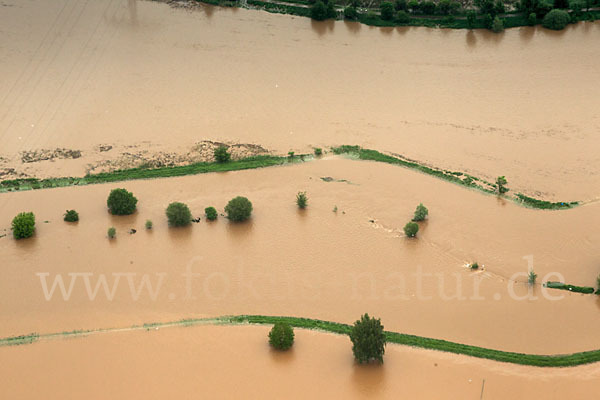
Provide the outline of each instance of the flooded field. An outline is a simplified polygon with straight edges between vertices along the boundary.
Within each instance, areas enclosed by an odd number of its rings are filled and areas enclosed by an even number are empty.
[[[0,389],[5,398],[35,398],[42,392],[47,400],[73,398],[98,399],[128,399],[132,398],[161,399],[168,397],[191,399],[201,393],[217,399],[234,398],[260,399],[271,398],[294,398],[395,399],[401,397],[431,399],[494,399],[499,400],[523,398],[572,399],[592,398],[597,391],[597,382],[600,377],[600,365],[596,364],[568,369],[544,369],[507,365],[465,357],[392,345],[387,345],[385,365],[381,368],[354,365],[349,349],[350,343],[347,337],[297,330],[295,347],[285,354],[270,350],[266,341],[268,327],[238,326],[201,326],[190,328],[171,328],[159,331],[104,334],[70,340],[58,340],[31,345],[2,349],[3,362],[0,366]],[[49,371],[44,367],[50,363],[54,366]]]
[[[217,398],[459,398],[463,399],[582,398],[596,395],[600,364],[561,369],[526,367],[388,344],[384,366],[359,367],[353,362],[349,337],[297,329],[295,346],[287,354],[270,351],[266,338],[268,326],[202,326],[132,331],[132,325],[239,314],[285,315],[351,323],[365,312],[381,318],[387,330],[524,353],[557,354],[600,349],[600,297],[543,288],[542,281],[559,281],[593,287],[600,272],[600,171],[599,23],[578,23],[559,33],[533,28],[510,29],[500,35],[477,31],[412,28],[379,29],[341,21],[317,23],[308,19],[235,8],[173,8],[161,2],[126,0],[2,1],[0,11],[0,180],[31,177],[75,176],[142,165],[155,168],[211,160],[215,147],[228,143],[234,158],[265,154],[312,153],[314,147],[355,144],[488,179],[506,175],[511,190],[554,201],[584,200],[582,207],[560,211],[535,210],[400,167],[327,154],[313,161],[263,169],[0,194],[0,338],[24,334],[107,328],[123,328],[86,337],[47,339],[28,345],[0,348],[0,398],[77,399],[195,397],[201,393]],[[139,198],[138,212],[125,218],[109,215],[105,202],[111,188],[129,189]],[[225,203],[237,195],[247,196],[254,204],[253,218],[242,224],[231,223],[222,215]],[[169,228],[163,210],[172,201],[185,202],[200,221],[185,228]],[[13,240],[9,222],[20,211],[34,211],[37,224],[33,239]],[[402,228],[422,201],[429,209],[429,218],[421,223],[417,239],[406,238]],[[299,210],[293,202],[298,191],[308,192],[309,209]],[[216,222],[205,221],[204,208],[214,205],[221,214]],[[78,210],[79,223],[62,222],[66,209]],[[527,285],[527,273],[532,267],[539,276],[536,285]],[[118,231],[115,241],[105,237],[111,225]],[[154,221],[152,231],[143,228],[147,219]],[[482,266],[475,272],[467,267],[473,261]]]
[[[597,70],[600,54],[595,47],[600,30],[598,23],[579,23],[560,33],[531,28],[510,29],[499,35],[479,31],[415,29],[381,29],[343,22],[314,23],[307,19],[240,9],[201,8],[192,12],[153,2],[116,0],[7,1],[0,8],[2,31],[0,41],[0,157],[0,173],[6,178],[21,176],[83,175],[88,165],[141,152],[185,153],[201,139],[259,144],[274,152],[309,151],[311,146],[325,147],[340,144],[357,144],[384,151],[392,151],[423,162],[490,178],[506,174],[513,190],[560,201],[598,198],[600,159],[600,124]],[[81,150],[81,158],[23,164],[19,152],[55,148]],[[114,145],[112,152],[99,154],[99,145]]]
[[[121,326],[194,317],[239,314],[293,315],[350,323],[365,311],[381,317],[388,329],[512,351],[555,353],[589,350],[599,347],[598,337],[600,300],[595,296],[553,291],[550,295],[565,297],[557,301],[547,299],[538,285],[533,291],[538,300],[527,299],[526,274],[530,255],[539,280],[560,280],[556,273],[572,284],[593,285],[600,270],[596,248],[600,242],[598,203],[563,212],[548,212],[524,209],[489,196],[395,166],[334,158],[292,166],[166,179],[2,194],[0,198],[0,220],[4,229],[19,210],[34,210],[39,223],[35,238],[18,242],[8,236],[0,240],[4,276],[0,283],[0,337],[24,333]],[[255,209],[251,222],[235,226],[222,217],[214,223],[203,221],[184,229],[168,229],[163,209],[172,201],[184,201],[198,217],[208,205],[222,208],[235,194],[249,197]],[[108,193],[113,187],[127,187],[139,198],[138,213],[128,217],[109,216],[105,206]],[[430,208],[429,221],[423,224],[417,240],[405,238],[402,229],[420,201]],[[66,301],[58,287],[47,302],[43,281],[49,292],[58,273],[68,290],[72,282],[69,273],[74,274],[72,292]],[[307,189],[311,205],[301,213],[293,202],[296,192]],[[82,219],[76,226],[62,222],[62,213],[71,207],[78,210]],[[106,275],[109,292],[100,287],[91,301],[84,280],[94,289],[102,274]],[[145,273],[155,290],[160,280],[161,286],[154,299],[146,288],[139,289]],[[464,266],[474,260],[485,266],[483,271],[473,272]],[[117,240],[108,241],[105,232],[110,225],[117,228]],[[155,221],[151,233],[142,228],[146,219]]]

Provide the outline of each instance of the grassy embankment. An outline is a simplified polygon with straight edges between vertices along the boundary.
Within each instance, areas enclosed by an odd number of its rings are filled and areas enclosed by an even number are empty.
[[[600,361],[600,350],[594,350],[569,354],[549,355],[526,354],[490,349],[442,340],[394,332],[386,331],[386,339],[390,343],[459,354],[502,362],[540,367],[568,367],[592,363]],[[172,322],[149,323],[139,326],[133,326],[129,328],[120,328],[89,330],[85,331],[81,330],[47,334],[34,334],[0,339],[0,347],[5,346],[29,344],[40,339],[47,339],[86,336],[93,333],[162,328],[180,326],[189,326],[205,324],[253,324],[270,325],[276,322],[285,322],[296,328],[318,330],[343,335],[348,335],[351,329],[350,325],[322,320],[293,317],[247,315],[199,319],[188,319]]]
[[[490,194],[495,193],[496,189],[495,184],[461,172],[457,172],[431,167],[409,160],[381,153],[375,150],[365,149],[358,146],[352,146],[344,145],[332,149],[335,154],[346,154],[353,155],[362,160],[377,161],[401,166],[419,171],[453,183],[482,191]],[[532,198],[517,192],[513,197],[505,195],[519,204],[538,209],[567,209],[575,207],[579,204],[577,201],[571,202],[553,202]]]
[[[250,169],[261,168],[295,162],[302,160],[305,156],[301,155],[292,158],[280,156],[256,156],[225,163],[195,163],[190,165],[154,168],[135,168],[110,172],[87,175],[79,178],[67,177],[44,179],[31,178],[0,181],[0,192],[37,189],[103,183],[142,179],[150,179],[190,175],[213,172],[223,172]]]
[[[10,180],[0,181],[0,192],[26,190],[105,183],[141,179],[151,179],[190,175],[213,172],[221,172],[268,167],[303,161],[312,157],[308,155],[284,156],[256,156],[225,163],[198,163],[182,166],[151,168],[136,168],[96,174],[89,174],[81,178],[65,177],[44,179],[30,178]],[[354,156],[358,159],[381,162],[397,165],[412,169],[464,186],[482,191],[490,194],[495,193],[496,185],[474,176],[459,172],[450,171],[428,166],[396,156],[388,155],[375,150],[365,149],[358,146],[343,145],[332,149],[333,153],[339,155],[346,154]],[[570,202],[553,202],[532,198],[517,192],[514,196],[503,195],[519,204],[538,209],[568,209],[578,205],[578,201]]]
[[[409,22],[403,23],[396,20],[385,20],[380,17],[379,8],[372,8],[358,14],[356,21],[366,25],[381,27],[412,26],[435,28],[466,29],[489,29],[483,15],[478,15],[470,27],[465,10],[455,15],[436,15],[410,14]],[[286,14],[307,17],[311,15],[310,8],[311,4],[305,0],[279,0],[275,3],[257,0],[247,0],[247,5],[272,13]],[[520,12],[506,12],[501,17],[504,28],[529,26],[528,16]],[[573,22],[600,19],[600,10],[589,10],[577,16],[572,16]],[[221,0],[196,0],[203,3],[225,7],[243,7],[239,1]],[[347,2],[334,1],[341,19],[343,15],[341,10]],[[542,24],[542,19],[538,18],[535,24]]]

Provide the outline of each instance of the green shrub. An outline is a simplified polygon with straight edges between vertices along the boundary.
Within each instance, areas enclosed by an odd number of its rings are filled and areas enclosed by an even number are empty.
[[[495,4],[494,5],[494,10],[496,14],[504,14],[506,11],[506,9],[503,1],[501,0],[496,0]]]
[[[150,220],[146,220],[145,225],[145,227],[147,230],[151,230],[153,227],[153,222]]]
[[[491,29],[492,27],[493,19],[491,15],[492,14],[485,14],[483,17],[483,23],[486,28]]]
[[[207,220],[212,221],[216,220],[218,216],[217,210],[213,207],[209,207],[205,208],[205,215],[207,219]]]
[[[293,344],[294,339],[294,335],[293,328],[288,324],[284,322],[276,322],[269,333],[269,344],[273,347],[278,350],[286,350],[290,348]]]
[[[31,212],[22,212],[13,218],[12,223],[12,229],[14,238],[18,240],[31,237],[34,233],[35,229],[35,215]]]
[[[114,227],[110,227],[109,229],[108,227],[107,235],[109,239],[113,239],[116,235],[116,229]]]
[[[169,226],[174,227],[182,227],[191,224],[192,216],[188,206],[186,204],[178,202],[174,202],[169,204],[166,210],[166,214],[168,221]]]
[[[567,0],[554,0],[554,1],[553,5],[555,9],[568,9],[569,7],[569,1]]]
[[[582,9],[586,7],[586,3],[584,1],[580,0],[572,0],[568,2],[570,3],[569,4],[568,8],[570,8],[573,12],[572,16],[579,17],[582,13]]]
[[[410,16],[408,15],[406,11],[402,10],[399,10],[396,15],[396,19],[399,23],[403,24],[407,24],[410,20]]]
[[[326,3],[327,16],[329,18],[333,18],[333,19],[337,18],[337,12],[335,8],[334,1],[335,0],[331,0]]]
[[[598,275],[596,283],[597,287],[597,288],[600,292],[600,275]]]
[[[531,284],[535,284],[537,278],[537,274],[532,270],[529,271],[528,276],[528,283]]]
[[[461,7],[460,3],[457,2],[452,0],[440,0],[437,5],[437,9],[439,14],[446,15],[450,15],[456,13],[457,10]]]
[[[315,156],[319,157],[320,156],[322,155],[322,149],[320,148],[315,148],[314,151]]]
[[[111,214],[116,215],[129,215],[135,212],[136,208],[137,202],[138,201],[131,192],[129,192],[125,189],[120,188],[118,189],[113,189],[110,194],[107,200],[107,205]]]
[[[472,10],[468,10],[466,15],[467,23],[467,27],[470,29],[474,28],[476,21],[476,12]]]
[[[379,19],[380,19],[378,15],[375,11],[371,10],[370,10],[365,14],[365,18],[364,19],[368,21],[374,21],[372,22],[379,21]]]
[[[404,227],[404,232],[406,236],[411,237],[416,237],[417,233],[419,229],[419,225],[417,223],[413,222],[408,222]]]
[[[356,8],[349,6],[344,9],[344,16],[346,19],[355,20],[358,18],[358,13],[356,9]],[[316,151],[317,149],[315,149],[315,153],[317,156]]]
[[[248,199],[244,197],[239,196],[229,201],[225,208],[225,212],[227,213],[229,219],[235,222],[239,222],[247,220],[250,216],[253,209],[252,204]]]
[[[400,11],[407,11],[408,9],[408,7],[407,0],[395,0],[394,4],[395,10]]]
[[[320,21],[324,20],[328,18],[328,13],[327,6],[323,2],[319,0],[312,6],[310,10],[310,14],[312,19]]]
[[[423,13],[427,15],[431,15],[435,14],[436,6],[436,5],[433,1],[427,0],[420,3],[420,8]]]
[[[504,29],[504,25],[503,20],[496,16],[493,21],[491,30],[496,33],[499,33],[503,31]]]
[[[306,208],[308,202],[308,198],[306,194],[306,192],[298,192],[296,198],[296,202],[299,208],[303,209]]]
[[[220,146],[214,150],[214,157],[217,163],[225,163],[230,161],[231,159],[231,155],[228,151],[228,147],[226,146]]]
[[[74,210],[67,210],[65,214],[64,215],[64,221],[69,222],[75,222],[79,221],[79,214]]]
[[[383,325],[381,323],[380,319],[370,318],[368,314],[364,314],[361,319],[356,321],[351,329],[350,338],[353,344],[352,350],[355,358],[359,363],[365,363],[376,360],[383,363],[383,356],[385,352],[386,338]]]
[[[478,7],[481,14],[490,14],[490,18],[491,17],[495,16],[496,12],[494,2],[493,0],[474,0],[474,4]]]
[[[536,5],[535,7],[535,11],[538,17],[542,18],[550,12],[553,8],[553,1],[551,0],[538,0]]]
[[[527,22],[529,26],[533,26],[537,24],[537,19],[536,14],[532,12],[533,13],[530,13],[528,17]]]
[[[478,270],[479,268],[479,266],[477,262],[475,262],[469,265],[470,269],[474,270]]]
[[[542,25],[546,28],[554,30],[561,30],[565,28],[568,24],[570,22],[570,18],[568,12],[564,10],[552,9],[543,19]]]
[[[503,176],[498,176],[496,180],[496,184],[497,190],[499,194],[503,194],[509,191],[510,190],[504,186],[507,184],[507,181],[505,177]]]
[[[409,0],[407,7],[409,8],[412,13],[417,13],[419,10],[420,6],[418,0]]]
[[[412,220],[413,221],[415,222],[422,221],[428,216],[428,210],[421,202],[417,207],[415,211],[414,216]]]
[[[386,20],[388,21],[393,19],[394,15],[394,11],[395,11],[393,3],[389,2],[383,2],[380,7],[380,11],[381,19]]]

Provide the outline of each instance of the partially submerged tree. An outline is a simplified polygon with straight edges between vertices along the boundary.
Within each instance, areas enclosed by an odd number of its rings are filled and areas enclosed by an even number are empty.
[[[375,361],[383,362],[383,356],[385,352],[386,338],[384,332],[384,328],[379,319],[369,317],[366,312],[361,318],[354,323],[350,333],[350,338],[353,344],[352,350],[355,358],[359,363],[365,363]]]
[[[136,209],[137,201],[138,201],[132,193],[122,188],[118,188],[111,191],[107,200],[107,205],[110,212],[114,215],[129,215],[134,213]]]
[[[428,215],[428,210],[421,202],[417,207],[414,214],[412,221],[416,222],[425,220],[425,219]]]
[[[293,344],[294,340],[294,335],[293,328],[288,324],[284,322],[276,322],[269,333],[269,344],[273,347],[278,350],[286,350],[290,348]]]
[[[307,207],[308,199],[306,192],[298,192],[296,196],[296,202],[299,208],[302,209],[306,208]]]
[[[412,238],[412,237],[416,237],[417,233],[419,230],[419,226],[417,223],[413,222],[409,222],[403,227],[405,235]]]
[[[507,185],[507,181],[505,177],[506,176],[499,176],[498,178],[497,176],[496,182],[497,190],[499,194],[503,194],[509,191],[509,189],[504,185]]]
[[[225,212],[227,213],[229,219],[235,222],[239,222],[247,220],[250,216],[253,209],[252,203],[246,198],[241,196],[239,196],[229,201],[225,208]]]
[[[174,227],[182,227],[191,224],[192,216],[188,206],[186,204],[178,202],[174,202],[168,205],[166,210],[166,214],[168,221],[169,226]]]
[[[542,24],[545,28],[555,30],[562,30],[567,26],[570,21],[570,17],[568,12],[564,10],[554,9],[546,14],[543,19]]]
[[[64,215],[64,221],[67,222],[75,222],[79,221],[79,214],[74,210],[67,210],[65,214]]]
[[[35,229],[35,217],[33,212],[22,212],[13,218],[11,226],[12,228],[14,238],[18,240],[28,238],[34,235]]]
[[[537,274],[535,273],[533,269],[531,269],[528,274],[528,283],[532,285],[535,284],[537,278]]]
[[[209,207],[205,208],[205,215],[207,219],[207,220],[212,221],[216,220],[218,216],[217,210],[213,207]]]
[[[499,33],[503,31],[504,29],[504,24],[502,19],[501,19],[497,16],[495,16],[493,21],[491,30],[495,33]]]

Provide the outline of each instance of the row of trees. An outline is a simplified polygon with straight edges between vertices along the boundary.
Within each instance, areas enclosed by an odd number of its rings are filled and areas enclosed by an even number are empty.
[[[419,225],[416,223],[423,221],[427,218],[428,214],[428,210],[421,202],[417,207],[414,213],[413,219],[405,225],[403,229],[406,236],[411,238],[416,236],[419,230]]]
[[[600,0],[522,0],[517,6],[517,10],[523,14],[527,24],[532,26],[537,24],[542,18],[542,25],[547,28],[558,30],[563,29],[566,25],[579,19],[585,8],[588,12],[592,6],[599,4]],[[452,16],[465,11],[459,2],[454,0],[440,0],[436,2],[429,0],[397,0],[393,2],[385,1],[379,4],[379,15],[370,10],[366,15],[367,18],[380,18],[385,21],[394,21],[401,24],[406,24],[410,22],[410,14]],[[482,25],[477,23],[478,19],[487,28],[495,32],[501,32],[505,26],[505,21],[499,16],[508,12],[503,0],[475,0],[476,9],[466,10],[466,24],[469,29]],[[311,6],[311,18],[318,20],[323,20],[337,17],[334,0],[318,0]],[[366,6],[359,1],[355,0],[343,10],[345,19],[359,20],[359,7]],[[374,4],[368,4],[370,8]],[[572,10],[571,14],[566,10]]]
[[[138,199],[130,192],[122,188],[112,189],[107,199],[107,207],[111,214],[120,216],[133,214],[137,209]],[[229,201],[224,209],[228,219],[234,222],[242,222],[250,218],[253,208],[252,204],[246,197],[238,196]],[[165,211],[169,226],[174,227],[183,227],[189,225],[193,220],[191,211],[186,204],[179,202],[171,202]],[[35,215],[31,212],[25,212],[17,215],[12,222],[12,228],[15,239],[23,239],[33,236],[35,229]],[[306,192],[298,192],[296,196],[296,204],[301,209],[305,209],[308,205],[308,197]],[[79,214],[74,210],[67,210],[64,216],[64,222],[79,222]],[[215,221],[218,217],[217,211],[213,206],[205,208],[205,216],[208,221]],[[108,238],[114,238],[117,230],[112,226],[107,232]],[[152,229],[153,225],[152,220],[147,220],[145,224],[146,229]],[[225,152],[226,156],[228,160],[229,154]]]
[[[353,354],[356,360],[360,363],[378,362],[383,363],[383,356],[385,352],[386,338],[384,331],[384,327],[381,323],[380,319],[372,318],[368,314],[364,314],[353,325],[349,335],[352,345]],[[293,329],[288,323],[282,322],[277,322],[273,326],[268,335],[270,345],[275,349],[284,351],[289,349],[293,346],[295,336]]]

